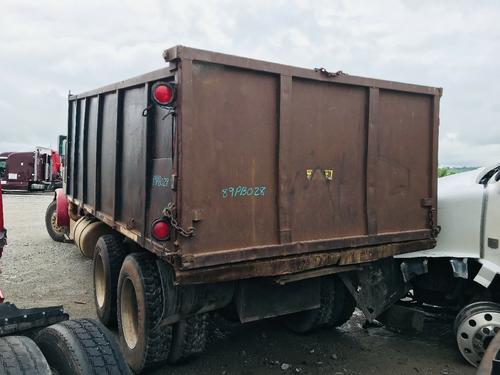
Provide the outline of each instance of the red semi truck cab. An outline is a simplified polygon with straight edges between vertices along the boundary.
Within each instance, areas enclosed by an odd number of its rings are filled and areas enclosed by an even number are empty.
[[[7,152],[0,154],[0,179],[4,189],[9,190],[21,190],[25,191],[34,190],[50,190],[54,188],[62,186],[62,180],[60,172],[60,168],[61,164],[59,155],[56,151],[43,147],[37,147],[35,151],[25,152]]]

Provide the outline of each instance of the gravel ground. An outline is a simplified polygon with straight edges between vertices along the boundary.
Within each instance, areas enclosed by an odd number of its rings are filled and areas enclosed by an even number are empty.
[[[474,369],[466,364],[456,349],[450,324],[434,323],[428,326],[423,334],[413,337],[394,334],[382,328],[362,329],[363,315],[357,311],[352,319],[339,329],[327,330],[305,336],[290,333],[276,319],[246,325],[232,324],[214,316],[207,352],[203,356],[183,366],[162,368],[155,371],[155,375],[166,374],[243,374],[247,375],[266,374],[392,374],[474,374]],[[0,263],[1,267],[0,285],[7,299],[21,307],[31,307],[58,304],[62,304],[72,318],[89,317],[95,318],[92,285],[92,261],[82,257],[74,245],[53,242],[45,231],[44,222],[45,209],[52,199],[51,195],[4,195],[5,217],[9,240]]]

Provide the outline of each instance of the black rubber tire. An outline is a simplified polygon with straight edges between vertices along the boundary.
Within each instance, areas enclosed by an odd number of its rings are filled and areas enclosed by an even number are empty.
[[[0,338],[0,373],[6,375],[51,375],[52,372],[42,352],[37,346],[34,341],[27,337],[21,336],[10,336]]]
[[[115,340],[107,329],[97,320],[89,319],[80,319],[67,321],[50,326],[40,331],[34,339],[45,356],[51,368],[55,370],[59,375],[90,375],[131,374]]]
[[[100,236],[97,242],[94,253],[93,265],[94,285],[94,300],[96,308],[96,313],[100,321],[107,327],[115,327],[117,324],[117,289],[120,270],[127,253],[121,236],[112,234]]]
[[[334,305],[332,309],[332,313],[330,318],[326,325],[329,327],[338,327],[342,325],[348,321],[353,314],[356,307],[356,302],[355,300],[343,282],[338,278],[336,278],[335,287]]]
[[[164,303],[161,279],[155,257],[149,253],[134,253],[127,256],[124,261],[120,272],[118,284],[118,331],[123,354],[127,362],[134,372],[140,373],[146,369],[150,369],[166,362],[169,356],[172,339],[172,326],[157,327],[163,315]],[[129,306],[135,306],[135,311],[126,313],[132,308]],[[124,333],[124,326],[128,333]]]
[[[199,314],[177,322],[173,327],[173,331],[172,344],[168,361],[171,364],[183,363],[204,352],[206,348],[208,335],[208,314]]]
[[[284,319],[285,325],[294,332],[303,334],[311,332],[319,328],[330,327],[337,327],[345,323],[351,316],[355,308],[355,301],[341,280],[335,277],[323,277],[321,283],[320,308],[287,315]]]
[[[53,216],[56,215],[57,202],[54,199],[49,205],[46,210],[45,217],[45,222],[47,231],[49,235],[54,241],[59,242],[63,242],[65,241],[65,237],[64,232],[60,232],[55,230],[53,227],[52,220],[53,220]]]

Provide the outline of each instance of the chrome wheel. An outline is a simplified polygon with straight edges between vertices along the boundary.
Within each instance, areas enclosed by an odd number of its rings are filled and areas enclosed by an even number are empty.
[[[457,319],[455,323],[455,330],[457,343],[460,351],[464,358],[471,364],[477,368],[489,344],[492,340],[496,333],[500,331],[500,305],[488,302],[478,302],[467,306],[457,315]]]

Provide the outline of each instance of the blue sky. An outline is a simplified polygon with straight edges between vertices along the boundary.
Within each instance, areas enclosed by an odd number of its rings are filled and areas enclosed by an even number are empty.
[[[68,90],[76,93],[134,76],[163,66],[161,55],[164,49],[179,44],[311,68],[322,66],[330,70],[342,70],[350,74],[443,87],[444,93],[441,104],[440,165],[484,165],[500,161],[500,109],[497,92],[500,85],[500,1],[416,1],[394,0],[370,1],[220,1],[216,0],[194,1],[44,1],[0,0],[0,151],[31,149],[32,145],[55,146],[57,135],[65,132]]]

